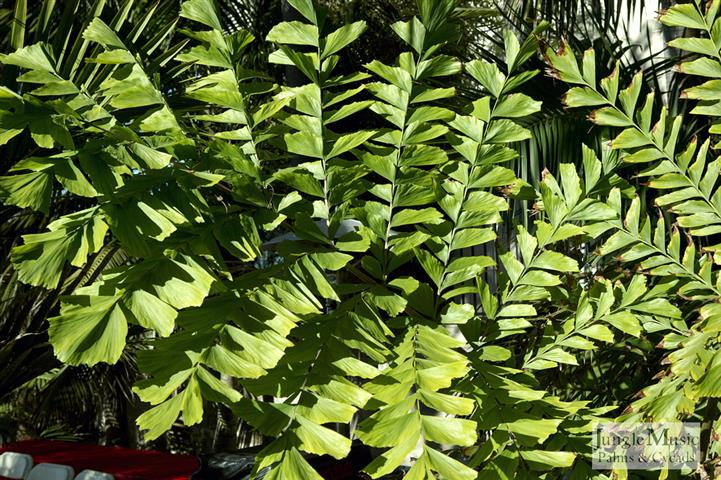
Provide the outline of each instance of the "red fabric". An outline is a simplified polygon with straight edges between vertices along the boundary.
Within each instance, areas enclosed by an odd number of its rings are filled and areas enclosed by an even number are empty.
[[[0,452],[10,451],[32,455],[35,464],[42,463],[52,463],[68,465],[75,469],[76,474],[85,469],[90,469],[113,474],[116,480],[187,480],[198,467],[197,457],[190,455],[177,455],[154,451],[144,451],[115,447],[108,447],[89,444],[49,440],[29,440],[0,446]]]

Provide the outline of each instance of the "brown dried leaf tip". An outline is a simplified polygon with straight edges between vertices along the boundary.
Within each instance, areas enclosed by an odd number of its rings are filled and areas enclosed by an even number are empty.
[[[551,67],[548,67],[544,69],[547,76],[558,80],[562,80],[560,74],[555,68]],[[543,56],[547,62],[550,62],[550,60],[547,56]]]

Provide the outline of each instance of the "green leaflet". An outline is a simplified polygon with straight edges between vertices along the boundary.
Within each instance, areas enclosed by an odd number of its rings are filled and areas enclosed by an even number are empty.
[[[343,26],[331,33],[325,38],[322,50],[321,59],[323,59],[341,50],[359,38],[366,28],[366,24],[364,21],[360,21],[347,25]]]
[[[534,450],[521,452],[521,457],[530,464],[531,468],[535,470],[549,470],[558,467],[570,467],[573,463],[576,457],[575,453],[567,452]]]
[[[137,424],[146,431],[147,438],[156,438],[169,429],[182,412],[185,425],[191,425],[199,423],[202,419],[203,411],[203,398],[230,403],[240,400],[240,394],[236,391],[222,382],[201,366],[194,368],[185,375],[189,379],[184,389],[168,400],[150,409],[137,418]]]
[[[255,224],[251,218],[242,215],[235,218],[231,218],[224,222],[220,223],[215,227],[214,232],[223,247],[243,261],[253,261],[260,253],[260,247],[261,241]]]
[[[182,3],[180,11],[181,16],[198,22],[210,27],[221,32],[222,28],[215,9],[212,0],[187,0]]]
[[[30,70],[36,70],[46,72],[55,72],[55,69],[47,55],[43,44],[35,44],[24,47],[6,56],[2,60],[3,64],[15,65],[22,68]]]
[[[674,5],[663,13],[665,14],[661,16],[660,21],[665,24],[675,26],[680,26],[697,29],[705,29],[705,21],[696,7],[690,4],[688,5]]]
[[[93,41],[102,45],[107,48],[112,47],[123,49],[126,47],[125,46],[114,31],[99,18],[95,17],[83,33],[83,37],[88,40]]]
[[[118,296],[91,296],[85,297],[67,298],[60,312],[60,316],[50,319],[50,325],[49,334],[57,357],[62,361],[72,364],[93,364],[103,361],[110,363],[116,362],[122,353],[128,329],[126,314],[118,304]]]
[[[70,262],[71,266],[80,267],[85,266],[88,256],[98,252],[104,243],[108,227],[96,207],[65,216],[58,219],[48,225],[48,232],[23,236],[24,244],[13,248],[11,255],[12,261],[18,272],[20,280],[28,284],[50,288],[57,288],[66,262]]]
[[[107,272],[102,280],[90,286],[78,289],[63,301],[59,316],[50,319],[50,336],[58,358],[70,364],[94,364],[100,362],[113,363],[117,361],[124,347],[129,321],[155,330],[163,337],[172,333],[178,309],[200,305],[208,293],[214,279],[202,266],[189,257],[176,259],[165,258],[146,261],[137,265]]]
[[[139,192],[132,200],[104,204],[103,209],[109,221],[110,228],[113,234],[127,251],[138,256],[151,256],[155,252],[159,252],[163,241],[182,228],[188,228],[196,222],[202,223],[202,217],[199,211],[202,206],[202,202],[198,202],[197,197],[176,185],[168,185],[164,187],[160,187],[151,195]]]
[[[66,152],[46,158],[38,157],[28,157],[16,163],[9,171],[12,172],[29,170],[29,173],[16,174],[0,178],[0,195],[5,196],[5,202],[22,207],[28,207],[47,214],[53,185],[52,181],[53,177],[59,181],[62,186],[74,194],[87,197],[96,197],[98,193],[73,160],[74,152]]]
[[[110,102],[111,106],[117,109],[124,109],[141,107],[145,107],[162,104],[163,100],[161,94],[155,88],[139,66],[137,64],[122,66],[115,74],[104,81],[100,86],[103,92]]]
[[[12,176],[0,177],[0,198],[5,202],[23,208],[27,207],[38,211],[45,212],[49,211],[52,188],[52,176],[50,172],[41,170],[39,171],[22,174],[17,174]]]
[[[315,26],[295,21],[293,22],[283,22],[273,27],[266,37],[267,40],[278,43],[297,45],[308,45],[318,47],[318,28]]]

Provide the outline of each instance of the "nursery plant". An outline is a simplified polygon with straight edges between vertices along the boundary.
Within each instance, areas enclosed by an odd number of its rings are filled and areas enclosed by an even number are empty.
[[[717,397],[721,396],[721,278],[721,203],[714,135],[721,133],[721,24],[718,1],[679,4],[662,13],[660,22],[685,29],[669,46],[687,52],[677,69],[692,77],[683,97],[696,102],[691,114],[704,117],[693,139],[682,138],[686,118],[669,114],[638,73],[628,85],[620,85],[620,69],[598,63],[591,48],[579,58],[567,45],[546,46],[542,21],[526,39],[504,32],[502,62],[461,61],[447,52],[458,36],[453,0],[419,0],[417,16],[388,25],[406,47],[394,62],[342,63],[340,53],[362,37],[367,26],[363,20],[333,28],[324,10],[308,0],[289,0],[297,19],[277,24],[263,40],[243,30],[227,30],[212,0],[187,0],[179,6],[179,24],[139,42],[143,19],[131,26],[123,8],[108,23],[95,14],[77,36],[64,43],[22,42],[23,33],[14,28],[15,51],[0,58],[17,75],[0,86],[0,143],[31,142],[31,147],[0,180],[2,202],[48,215],[61,198],[77,207],[11,249],[12,264],[21,282],[53,290],[70,270],[79,280],[48,324],[55,357],[69,366],[116,362],[123,356],[128,335],[143,336],[147,346],[136,353],[142,377],[133,390],[148,408],[137,420],[149,440],[165,434],[179,419],[186,425],[199,424],[210,401],[224,404],[266,439],[252,473],[267,479],[320,479],[307,460],[313,455],[347,456],[354,441],[373,448],[374,459],[363,471],[378,479],[408,467],[405,479],[611,478],[590,468],[592,425],[616,418],[643,421],[704,421],[703,461],[697,472],[681,472],[688,478],[713,478],[719,446]],[[508,167],[532,132],[525,126],[544,108],[525,88],[540,72],[527,66],[542,50],[568,108],[587,109],[591,131],[605,140],[576,146],[578,160],[543,173],[535,189]],[[291,73],[283,85],[243,63],[252,41],[272,47],[268,62]],[[97,271],[97,262],[111,251],[125,254],[117,266]],[[469,86],[482,94],[470,99],[456,92]],[[511,213],[525,205],[524,222]]]

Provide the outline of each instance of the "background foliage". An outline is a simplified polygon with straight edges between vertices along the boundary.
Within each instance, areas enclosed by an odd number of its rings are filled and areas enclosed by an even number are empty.
[[[718,324],[720,203],[714,154],[721,72],[719,2],[678,4],[660,16],[673,49],[662,57],[638,58],[610,27],[642,6],[609,2],[510,2],[506,5],[457,3],[447,0],[313,4],[308,0],[277,2],[52,2],[39,2],[18,1],[4,13],[0,129],[2,148],[3,275],[0,395],[10,413],[23,405],[22,428],[35,435],[95,435],[100,440],[136,445],[135,416],[147,439],[208,451],[262,443],[254,473],[282,479],[320,478],[306,460],[309,453],[344,458],[356,440],[377,453],[365,471],[377,479],[410,465],[404,478],[609,478],[590,469],[590,426],[601,418],[704,421],[704,466],[683,476],[715,476],[719,385]],[[201,426],[183,440],[164,434],[178,423]],[[97,412],[79,419],[67,414],[89,406]]]

